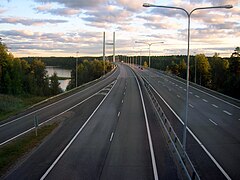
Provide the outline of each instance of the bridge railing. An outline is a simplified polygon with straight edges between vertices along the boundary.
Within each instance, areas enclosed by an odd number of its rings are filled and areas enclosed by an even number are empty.
[[[158,117],[160,121],[161,126],[164,130],[165,137],[167,138],[170,149],[172,152],[177,161],[176,161],[183,171],[187,178],[188,179],[200,180],[200,178],[198,174],[191,161],[186,153],[183,149],[183,147],[172,126],[170,122],[166,116],[164,112],[154,94],[154,92],[148,81],[143,77],[142,77],[144,84],[149,96],[156,111]]]

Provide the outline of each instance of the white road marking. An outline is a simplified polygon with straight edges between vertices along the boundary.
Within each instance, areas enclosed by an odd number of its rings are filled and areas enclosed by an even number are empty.
[[[122,104],[124,102],[122,99]]]
[[[71,140],[60,154],[55,160],[53,163],[47,170],[41,178],[40,180],[44,180],[55,166],[61,158],[69,148],[73,142],[74,142],[77,137],[88,123],[99,108],[108,96],[115,85],[116,84],[116,80],[115,83],[112,88],[108,93],[103,99],[93,112],[86,121],[83,125],[77,132]]]
[[[170,90],[172,89],[168,88],[169,91],[172,91]]]
[[[180,86],[181,90],[183,87]]]
[[[180,95],[177,95],[178,98],[180,98]]]
[[[6,123],[0,125],[0,127],[2,127],[14,122],[19,120],[23,118],[33,114],[47,108],[52,106],[56,104],[72,97],[76,95],[85,91],[86,91],[94,86],[95,86],[100,83],[103,81],[101,81],[97,83],[92,86],[89,87],[67,97],[55,102],[43,107],[43,108],[38,109],[34,111],[20,117]],[[66,94],[64,93],[62,94],[60,94],[53,97],[51,97],[36,104],[30,107],[30,108],[35,106],[35,105],[43,103],[48,101],[49,100],[54,99],[52,98],[60,96],[64,94]],[[118,71],[115,71],[114,73],[105,79],[108,79],[113,76],[113,74],[114,74]],[[86,84],[82,84],[84,85],[88,84],[87,82]],[[67,93],[71,91],[71,90],[67,92],[65,92]],[[78,89],[80,87],[79,85]]]
[[[186,91],[186,89],[183,90]]]
[[[197,96],[196,94],[195,97],[199,98],[198,94]]]
[[[110,141],[111,143],[114,133],[114,132],[111,133]]]
[[[156,180],[158,180],[158,174],[157,170],[155,157],[154,152],[153,145],[151,137],[151,134],[149,126],[147,114],[144,101],[142,93],[140,86],[140,85],[136,76],[135,75],[134,73],[135,78],[138,85],[138,88],[139,90],[142,103],[142,105],[144,113],[145,120],[147,131],[148,138],[150,151],[152,163],[154,178]]]
[[[193,92],[188,92],[191,94],[193,94]]]
[[[179,87],[178,86],[177,83],[175,86]]]
[[[217,123],[210,119],[208,120],[214,124],[215,125],[219,125]]]
[[[201,99],[205,102],[209,102],[205,99]]]
[[[118,112],[118,117],[119,117],[121,112]]]
[[[197,142],[210,158],[222,173],[228,180],[231,180],[230,176],[227,173],[217,161],[212,155],[206,148],[202,143],[191,130],[188,126],[187,128],[188,132],[190,133]],[[181,123],[183,126],[184,124],[184,122],[182,120],[171,107],[165,100],[156,90],[150,83],[150,86],[154,91],[162,100],[173,113]],[[145,79],[147,82],[146,78]]]
[[[77,104],[76,104],[70,108],[54,116],[39,124],[39,126],[41,126],[46,123],[63,114],[67,112],[80,105],[94,96],[98,94],[99,94],[100,91],[103,91],[101,90],[96,93],[90,96]],[[21,136],[34,129],[36,127],[33,127],[29,129],[9,139],[1,143],[0,142],[0,146],[1,146]],[[108,94],[110,92],[109,90]]]
[[[212,104],[213,107],[218,108],[218,106],[214,104]]]
[[[230,116],[233,114],[225,110],[222,111]]]
[[[193,108],[195,107],[191,104],[188,105],[192,108]]]
[[[173,85],[176,83],[172,82]]]

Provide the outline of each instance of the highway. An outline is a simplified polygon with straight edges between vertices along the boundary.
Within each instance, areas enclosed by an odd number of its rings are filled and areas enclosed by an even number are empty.
[[[103,80],[99,82],[98,82],[92,86],[84,88],[84,89],[76,93],[69,96],[64,96],[59,100],[53,103],[48,103],[48,102],[41,104],[36,108],[33,108],[21,114],[21,116],[6,122],[2,122],[2,124],[0,124],[0,146],[17,137],[33,129],[34,125],[33,121],[35,116],[37,116],[40,125],[44,124],[46,122],[51,121],[57,118],[63,114],[64,113],[71,110],[74,106],[79,105],[88,98],[92,96],[113,81],[117,76],[119,72],[119,70],[115,72],[110,76]]]
[[[200,177],[204,179],[239,179],[240,175],[239,169],[240,161],[240,108],[238,103],[232,103],[232,100],[208,90],[194,86],[190,86],[189,91],[189,103],[188,126],[189,130],[187,136],[187,152],[194,165],[199,173]],[[145,77],[150,84],[155,89],[155,93],[167,116],[181,141],[182,141],[183,124],[185,117],[185,107],[186,87],[186,83],[179,79],[165,74],[159,71],[146,69],[142,70],[137,67],[134,67],[135,71]]]
[[[39,118],[43,121],[50,119],[60,113],[56,118],[61,120],[61,125],[36,149],[22,162],[10,171],[4,179],[38,179],[179,179],[179,174],[176,166],[169,151],[161,129],[145,90],[144,90],[140,79],[138,79],[130,68],[125,65],[120,64],[116,72],[108,78],[94,85],[87,88],[87,90],[80,91],[65,101],[56,102],[52,105],[48,105],[47,109],[41,109],[42,113],[36,112],[44,115]],[[18,120],[0,127],[5,128],[22,120]],[[30,117],[24,116],[25,121],[32,121]],[[7,138],[1,140],[2,142],[9,138],[9,134]]]

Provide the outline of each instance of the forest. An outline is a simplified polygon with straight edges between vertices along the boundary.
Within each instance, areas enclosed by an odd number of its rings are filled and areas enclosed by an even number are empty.
[[[221,58],[217,52],[211,57],[207,57],[203,54],[197,54],[194,56],[190,56],[190,65],[189,63],[190,76],[189,77],[190,81],[219,92],[235,98],[240,99],[240,48],[236,47],[229,58]],[[186,72],[187,66],[186,62],[187,56],[151,56],[151,68],[159,69],[178,76],[182,78],[186,79]],[[145,62],[145,67],[148,63],[148,56],[144,56],[142,59],[142,66]]]
[[[55,72],[51,77],[47,77],[46,64],[49,65],[73,69],[71,75],[71,80],[66,90],[76,87],[76,81],[75,83],[76,75],[75,66],[76,58],[70,57],[62,57],[58,58],[54,57],[44,58],[30,58],[22,59],[16,58],[9,52],[7,47],[2,43],[0,41],[0,94],[18,95],[27,94],[39,96],[51,96],[63,92],[59,86],[58,78]],[[78,63],[77,72],[78,82],[77,86],[96,79],[100,77],[107,72],[111,71],[112,67],[111,63],[108,61],[105,62],[105,69],[104,66],[103,61],[100,61],[91,57],[90,60],[82,60],[82,58],[78,58]]]

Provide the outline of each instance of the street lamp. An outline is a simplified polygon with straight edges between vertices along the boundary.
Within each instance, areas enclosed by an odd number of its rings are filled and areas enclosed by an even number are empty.
[[[78,59],[78,54],[79,52],[77,50],[76,55],[77,55],[76,58],[76,81],[75,79],[76,83],[75,81],[76,84],[76,88],[77,86],[77,71]]]
[[[149,46],[149,61],[148,64],[150,69],[151,60],[150,57],[150,52],[151,50],[150,49],[151,45],[161,43],[165,43],[163,42],[152,42],[152,43],[141,41],[135,41],[135,43],[139,43],[146,44]]]
[[[188,114],[188,106],[189,96],[188,98],[189,92],[189,63],[190,55],[189,57],[190,41],[190,17],[193,12],[197,10],[212,9],[221,9],[219,8],[229,9],[233,7],[232,5],[215,6],[209,7],[204,7],[196,8],[192,10],[189,12],[183,8],[179,7],[169,6],[156,5],[147,3],[145,3],[144,2],[143,7],[156,7],[163,8],[176,9],[184,11],[187,15],[188,19],[188,31],[187,29],[188,34],[188,38],[187,55],[187,82],[186,99],[186,107],[185,120],[184,124],[183,139],[183,147],[184,153],[186,150],[186,134],[187,130]]]

